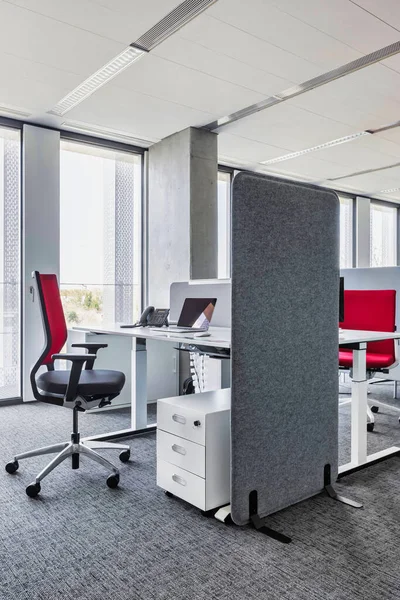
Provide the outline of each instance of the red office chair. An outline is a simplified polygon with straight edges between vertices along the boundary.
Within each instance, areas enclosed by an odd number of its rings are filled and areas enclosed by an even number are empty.
[[[34,482],[25,489],[28,496],[35,497],[41,490],[40,482],[56,467],[71,455],[73,469],[79,469],[79,458],[80,453],[110,469],[112,473],[107,480],[107,485],[112,488],[118,487],[119,479],[119,470],[109,461],[96,452],[95,449],[118,449],[122,451],[119,456],[121,462],[127,462],[130,457],[130,446],[106,442],[81,440],[78,428],[78,412],[94,407],[103,407],[120,394],[125,382],[125,375],[121,372],[109,370],[97,370],[93,368],[98,349],[107,347],[107,344],[85,343],[71,345],[74,347],[87,349],[88,353],[78,354],[59,354],[67,339],[67,330],[56,275],[50,274],[41,274],[36,271],[32,274],[36,281],[45,335],[45,346],[38,360],[31,370],[30,378],[34,397],[39,401],[73,409],[73,430],[70,441],[53,445],[16,455],[13,461],[6,464],[6,471],[11,474],[16,472],[19,467],[18,461],[25,458],[47,454],[59,453],[37,476]],[[64,359],[72,362],[71,370],[54,370],[54,362],[58,359]],[[35,378],[41,366],[47,366],[47,371]]]
[[[345,319],[340,325],[343,329],[393,332],[397,329],[395,323],[396,315],[396,290],[345,290],[344,295]],[[377,342],[371,342],[367,344],[366,362],[368,377],[372,378],[376,372],[385,372],[397,365],[394,340],[386,340]],[[353,350],[339,349],[339,366],[343,369],[352,369],[353,361]],[[367,430],[372,431],[374,427],[374,417],[368,408],[369,421]],[[373,412],[377,412],[379,407],[372,407]]]

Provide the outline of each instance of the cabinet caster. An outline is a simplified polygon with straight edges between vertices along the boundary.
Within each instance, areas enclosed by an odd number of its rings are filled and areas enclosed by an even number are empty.
[[[119,454],[119,458],[121,462],[125,463],[129,461],[130,457],[130,450],[124,450]]]
[[[113,489],[117,487],[119,483],[119,474],[113,474],[109,476],[106,481],[108,487]]]
[[[19,468],[19,464],[18,461],[15,460],[6,464],[5,469],[7,472],[7,473],[11,474],[15,473],[18,469]]]
[[[34,498],[35,497],[40,493],[41,489],[40,483],[31,483],[26,489],[26,493],[30,498]]]
[[[374,423],[367,423],[367,430],[368,432],[372,432],[374,429]]]
[[[379,411],[379,407],[377,406],[373,406],[372,405],[371,410],[374,413],[378,413]]]
[[[165,489],[164,493],[168,498],[172,498],[175,496],[172,493],[166,490]]]

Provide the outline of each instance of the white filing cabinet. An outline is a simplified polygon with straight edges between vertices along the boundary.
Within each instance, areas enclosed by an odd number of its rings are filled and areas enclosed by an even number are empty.
[[[207,511],[230,503],[230,388],[201,393],[158,400],[157,415],[157,485],[165,490],[199,508]]]

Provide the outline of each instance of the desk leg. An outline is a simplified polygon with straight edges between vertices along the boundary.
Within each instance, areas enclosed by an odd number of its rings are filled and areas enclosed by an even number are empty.
[[[138,338],[132,338],[131,372],[132,374],[131,401],[131,426],[132,430],[138,430],[147,428],[147,361],[146,340]]]
[[[357,350],[353,350],[353,366],[352,389],[351,414],[351,461],[352,465],[357,466],[366,462],[367,458],[367,392],[366,363],[366,343],[362,343]]]

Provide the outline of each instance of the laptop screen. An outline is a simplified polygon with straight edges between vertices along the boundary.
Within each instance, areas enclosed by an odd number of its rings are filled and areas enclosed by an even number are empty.
[[[217,299],[215,298],[186,298],[177,324],[180,327],[191,327],[208,329],[212,318]]]

